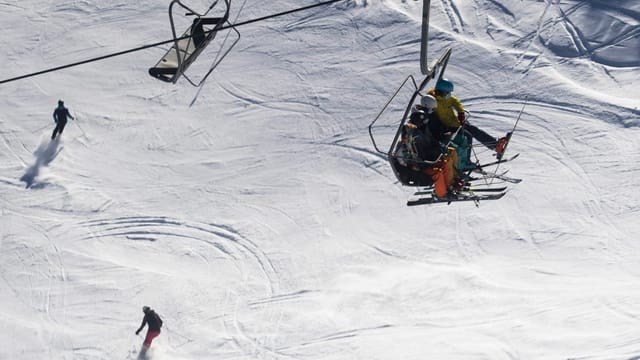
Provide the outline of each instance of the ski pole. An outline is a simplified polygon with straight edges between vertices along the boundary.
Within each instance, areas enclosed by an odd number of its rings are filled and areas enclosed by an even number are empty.
[[[525,100],[514,125],[510,133],[511,134],[510,137],[514,134],[512,133],[515,132],[517,126],[520,120],[526,106],[528,102],[528,93],[525,97]],[[496,170],[496,174],[500,167],[501,163],[499,162],[497,165]],[[503,151],[506,151],[506,145],[505,148]],[[489,183],[493,183],[493,179],[492,181]],[[510,141],[510,138],[507,140]]]
[[[80,117],[80,115],[76,115],[75,121],[74,121],[82,133],[85,138],[87,138],[87,136],[84,130],[80,125],[79,123]]]

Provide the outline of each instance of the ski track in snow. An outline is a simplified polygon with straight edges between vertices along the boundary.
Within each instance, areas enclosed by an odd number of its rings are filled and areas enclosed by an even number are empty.
[[[135,241],[170,241],[174,239],[189,242],[193,241],[206,243],[233,263],[250,258],[255,264],[264,278],[264,286],[267,294],[271,299],[278,290],[278,275],[276,270],[268,257],[255,243],[243,236],[231,227],[223,225],[196,223],[174,219],[167,217],[130,217],[126,218],[101,219],[89,221],[82,224],[90,227],[91,235],[81,240],[89,240],[103,238],[122,238]],[[260,347],[260,343],[252,340],[245,332],[242,325],[238,319],[238,312],[243,312],[245,308],[253,305],[249,300],[239,296],[232,305],[232,309],[227,309],[223,317],[226,330],[240,350],[246,354],[255,353],[255,348]],[[249,271],[242,266],[235,266],[239,274],[239,280],[246,279],[248,275],[253,275],[256,271]],[[210,255],[199,254],[196,256],[208,263]],[[268,350],[267,346],[262,349]]]
[[[459,10],[455,4],[455,0],[442,0],[440,1],[442,8],[443,6],[444,11],[448,18],[452,31],[459,33],[464,31],[464,22]]]
[[[627,16],[616,7],[599,4],[602,8],[603,15],[606,15],[621,22],[625,27],[609,39],[605,41],[598,41],[596,46],[589,44],[594,42],[584,36],[583,24],[575,24],[571,17],[576,17],[580,13],[588,13],[590,5],[588,2],[570,2],[568,7],[564,8],[561,4],[553,4],[548,1],[538,23],[538,27],[535,32],[531,32],[523,36],[513,44],[518,48],[527,41],[528,45],[523,49],[523,54],[529,52],[536,39],[542,39],[542,34],[552,33],[556,32],[561,28],[565,30],[569,34],[571,43],[577,52],[573,57],[581,57],[588,56],[592,59],[601,62],[593,55],[598,51],[602,49],[613,48],[620,45],[628,40],[637,38],[640,29],[637,25],[639,18],[637,13],[631,13]],[[546,15],[552,10],[552,6],[557,11],[557,15],[547,19]],[[550,36],[547,41],[543,41],[542,44],[549,49]],[[624,65],[622,66],[637,66],[638,62]],[[555,53],[559,56],[566,56],[562,53]],[[610,64],[616,66],[615,62]]]
[[[222,225],[192,223],[166,217],[132,217],[130,218],[118,218],[103,220],[93,220],[83,224],[89,226],[92,234],[81,240],[86,240],[107,237],[123,237],[130,240],[137,240],[156,241],[158,237],[172,237],[189,241],[200,241],[210,245],[233,260],[245,257],[253,257],[266,280],[265,284],[270,294],[274,292],[274,288],[277,284],[277,275],[267,256],[251,241],[245,238],[232,228]],[[209,238],[221,239],[238,248],[240,254],[235,254],[226,247],[221,242],[213,241]],[[191,230],[196,232],[196,236],[190,235]]]

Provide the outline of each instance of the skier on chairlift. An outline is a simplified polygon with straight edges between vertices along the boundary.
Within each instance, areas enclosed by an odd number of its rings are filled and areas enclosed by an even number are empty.
[[[441,79],[437,81],[435,88],[428,91],[428,94],[434,97],[437,101],[436,113],[441,123],[439,129],[433,136],[440,137],[445,133],[455,131],[458,127],[462,126],[470,144],[471,138],[475,138],[488,148],[495,151],[498,158],[501,158],[506,146],[510,134],[504,137],[496,138],[470,123],[466,118],[466,114],[463,106],[458,98],[452,95],[454,88],[454,84],[450,81],[446,79]]]
[[[419,130],[419,134],[417,146],[422,160],[433,161],[437,159],[444,151],[440,142],[442,139],[437,136],[440,129],[440,122],[436,113],[437,101],[433,96],[427,95],[421,98],[421,103],[414,107],[407,124],[405,128],[414,126]]]

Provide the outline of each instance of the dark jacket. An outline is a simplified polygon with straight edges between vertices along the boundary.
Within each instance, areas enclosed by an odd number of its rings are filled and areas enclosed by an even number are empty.
[[[429,161],[434,161],[439,157],[442,152],[440,145],[437,140],[440,140],[431,133],[431,123],[440,123],[434,112],[429,114],[419,105],[416,110],[423,110],[423,111],[414,111],[411,115],[407,125],[405,127],[403,135],[407,138],[409,147],[411,145],[420,160]]]
[[[146,325],[148,325],[148,331],[160,331],[162,325],[162,321],[159,315],[153,310],[149,310],[145,315],[143,319],[142,323],[139,329],[137,330],[140,331]]]
[[[53,116],[54,120],[56,123],[61,122],[66,122],[68,117],[72,119],[75,119],[70,114],[67,108],[63,106],[58,106],[54,111]]]

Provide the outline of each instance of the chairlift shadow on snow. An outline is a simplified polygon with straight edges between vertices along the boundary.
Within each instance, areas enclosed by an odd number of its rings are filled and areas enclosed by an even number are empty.
[[[34,151],[35,163],[26,169],[20,180],[26,183],[26,188],[43,188],[47,183],[36,182],[35,178],[39,175],[41,167],[47,166],[54,160],[62,149],[63,148],[59,137],[50,141],[46,138],[41,141],[39,147]]]

